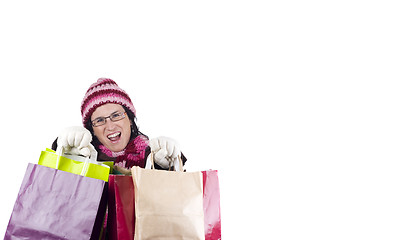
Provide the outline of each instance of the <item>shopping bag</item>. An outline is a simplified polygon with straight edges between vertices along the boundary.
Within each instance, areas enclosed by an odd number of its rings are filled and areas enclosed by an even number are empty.
[[[217,240],[221,239],[221,223],[220,200],[220,192],[219,185],[218,174],[217,170],[209,170],[205,171],[202,171],[203,177],[203,206],[204,212],[205,234],[205,240]]]
[[[135,239],[205,239],[204,232],[203,191],[203,181],[201,172],[182,172],[182,161],[178,159],[181,167],[181,171],[166,171],[150,169],[143,169],[139,167],[134,167],[131,169],[134,186],[135,198],[135,214],[136,218],[135,229]],[[153,169],[154,163],[151,164]],[[151,159],[153,162],[153,155]]]
[[[108,215],[108,220],[107,229],[109,236],[109,240],[130,240],[134,239],[135,220],[134,199],[134,190],[133,181],[131,176],[115,175],[110,175],[109,180]]]
[[[110,168],[107,164],[97,162],[97,152],[91,144],[89,147],[91,151],[91,157],[87,158],[79,156],[71,155],[65,155],[63,152],[63,146],[57,146],[57,153],[52,150],[48,149],[46,151],[42,151],[39,159],[38,164],[72,173],[102,180],[108,181],[108,177],[110,172]]]
[[[102,225],[106,208],[106,182],[102,180],[87,177],[55,169],[40,165],[29,163],[17,197],[5,235],[4,240],[21,239],[41,239],[45,240],[70,239],[99,239]]]

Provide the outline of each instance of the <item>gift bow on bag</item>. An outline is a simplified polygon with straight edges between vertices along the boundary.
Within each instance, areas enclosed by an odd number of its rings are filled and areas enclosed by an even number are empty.
[[[97,152],[94,147],[90,143],[89,148],[91,151],[91,157],[85,157],[73,155],[65,155],[63,147],[59,145],[56,152],[50,149],[45,150],[47,151],[42,151],[39,159],[38,164],[49,167],[72,173],[89,177],[106,181],[108,181],[110,170],[110,166],[106,165],[107,164],[97,162]]]
[[[204,228],[203,197],[203,181],[201,172],[166,171],[162,170],[154,170],[153,153],[151,153],[151,169],[143,169],[139,167],[134,167],[131,169],[134,186],[135,198],[135,214],[136,218],[135,227],[135,239],[205,239]],[[182,160],[178,158],[180,166],[182,170]]]

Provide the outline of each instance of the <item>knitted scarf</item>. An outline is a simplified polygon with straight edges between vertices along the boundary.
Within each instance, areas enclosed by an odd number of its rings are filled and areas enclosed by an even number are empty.
[[[145,154],[145,149],[149,146],[149,142],[147,138],[143,135],[139,135],[128,143],[125,149],[119,152],[113,152],[107,148],[103,145],[99,145],[100,150],[108,156],[111,157],[116,158],[114,161],[114,165],[128,169],[134,166],[139,166],[143,168],[145,167],[145,161],[146,163]]]

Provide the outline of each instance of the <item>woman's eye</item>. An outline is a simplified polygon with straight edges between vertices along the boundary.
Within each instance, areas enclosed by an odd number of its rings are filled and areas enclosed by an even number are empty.
[[[97,123],[101,123],[105,121],[105,119],[103,118],[99,118],[94,121]]]
[[[111,118],[120,118],[122,115],[122,113],[118,113],[120,112],[112,114]]]

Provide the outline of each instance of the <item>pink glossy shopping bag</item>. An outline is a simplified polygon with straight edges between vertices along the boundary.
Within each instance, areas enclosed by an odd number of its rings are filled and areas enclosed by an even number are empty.
[[[206,171],[202,171],[203,177],[203,203],[204,213],[205,235],[205,240],[217,240],[221,239],[221,222],[220,199],[220,194],[218,174],[217,170],[208,170]]]

